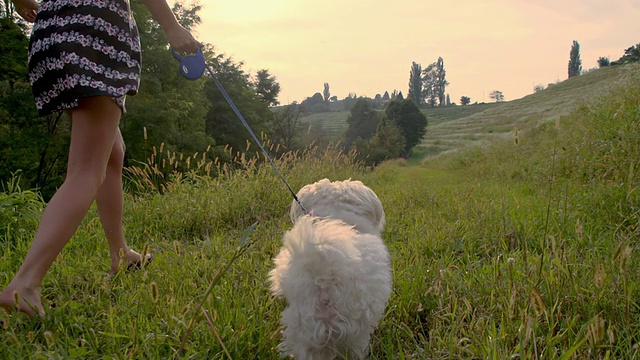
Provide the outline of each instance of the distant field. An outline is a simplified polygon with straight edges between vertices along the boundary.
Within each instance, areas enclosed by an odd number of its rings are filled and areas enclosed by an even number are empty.
[[[347,126],[346,120],[349,115],[349,111],[340,111],[336,112],[318,113],[311,114],[300,120],[307,127],[312,124],[314,131],[324,131],[332,139],[339,139],[346,130]]]
[[[422,159],[477,145],[485,145],[499,139],[512,137],[517,127],[520,136],[526,136],[526,131],[544,122],[553,121],[559,117],[569,113],[580,105],[586,104],[595,97],[606,94],[610,88],[632,71],[632,67],[609,67],[596,70],[551,86],[546,89],[517,100],[500,103],[488,103],[462,106],[427,108],[422,109],[428,119],[427,133],[422,143],[414,149],[414,157]],[[348,111],[311,114],[302,119],[303,123],[315,126],[314,131],[325,131],[329,138],[339,139],[347,128],[346,120],[349,115]]]

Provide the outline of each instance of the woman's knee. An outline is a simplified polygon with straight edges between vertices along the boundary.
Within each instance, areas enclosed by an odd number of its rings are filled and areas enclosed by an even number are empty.
[[[124,163],[125,149],[124,143],[122,141],[121,137],[117,137],[112,148],[108,163],[108,167],[113,167],[122,168]]]

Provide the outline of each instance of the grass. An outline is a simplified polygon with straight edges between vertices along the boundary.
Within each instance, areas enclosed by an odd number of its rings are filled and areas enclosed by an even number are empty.
[[[516,128],[525,133],[541,124],[554,121],[560,116],[566,115],[593,99],[607,94],[629,75],[637,72],[637,66],[623,67],[616,66],[603,68],[550,86],[546,89],[517,100],[496,104],[484,104],[456,107],[452,112],[438,108],[425,111],[430,121],[424,141],[414,150],[426,157],[438,156],[450,152],[477,146],[485,146],[497,141],[508,139]]]
[[[385,315],[372,340],[371,359],[628,359],[640,357],[640,277],[637,239],[640,235],[640,71],[634,67],[608,74],[618,85],[573,106],[571,110],[539,116],[551,119],[523,126],[516,142],[514,132],[507,132],[483,146],[470,146],[414,164],[401,160],[387,162],[370,172],[333,149],[313,149],[283,157],[277,162],[294,189],[323,177],[360,179],[376,191],[385,207],[388,223],[383,235],[392,255],[394,290]],[[133,172],[129,180],[136,195],[127,195],[125,213],[126,231],[132,245],[139,249],[148,246],[156,256],[155,261],[140,271],[109,276],[106,243],[94,208],[42,284],[47,318],[39,322],[1,312],[0,358],[107,358],[132,359],[198,358],[217,359],[278,359],[279,317],[285,304],[269,295],[267,277],[284,231],[290,227],[287,208],[292,200],[272,168],[239,156],[231,170],[215,169],[221,176],[213,180],[195,170],[167,176],[161,189],[143,179],[154,176],[151,170]],[[23,232],[11,232],[0,240],[0,289],[6,285],[24,257],[35,229],[26,221]],[[234,259],[245,233],[255,223],[250,244],[206,294],[216,276]],[[508,102],[481,112],[505,110],[505,120],[513,110]]]
[[[348,128],[347,119],[350,113],[349,111],[334,111],[336,112],[314,113],[310,114],[301,119],[302,124],[308,126],[313,126],[313,133],[324,132],[331,139],[340,140],[347,129]]]

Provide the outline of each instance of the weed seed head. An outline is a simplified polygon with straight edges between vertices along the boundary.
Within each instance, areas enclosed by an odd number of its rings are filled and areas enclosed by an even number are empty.
[[[594,285],[598,288],[602,287],[604,283],[605,275],[604,263],[598,263],[595,270],[594,279]]]
[[[53,335],[51,331],[45,331],[44,333],[44,337],[48,347],[52,347],[55,343]]]
[[[625,246],[621,253],[620,254],[620,268],[623,269],[625,268],[626,264],[626,263],[632,252],[632,248],[629,246]]]
[[[159,292],[158,287],[156,282],[151,282],[149,286],[149,293],[153,303],[157,303],[159,296]]]
[[[175,255],[180,255],[181,253],[181,249],[180,244],[177,240],[173,242],[174,252],[177,254]]]

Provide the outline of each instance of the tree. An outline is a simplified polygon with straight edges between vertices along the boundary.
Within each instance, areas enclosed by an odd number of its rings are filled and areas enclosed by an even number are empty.
[[[299,140],[299,136],[301,129],[300,118],[304,116],[306,113],[303,107],[294,102],[293,104],[285,106],[275,111],[272,122],[273,133],[272,138],[275,143],[283,145],[286,150],[294,150],[297,146],[296,140]]]
[[[421,65],[413,61],[411,66],[409,83],[408,98],[413,100],[415,103],[419,105],[423,103],[422,89],[423,85],[422,80],[422,72]]]
[[[599,57],[599,59],[597,61],[599,68],[606,67],[606,66],[610,66],[610,59],[607,57]]]
[[[280,104],[277,98],[281,89],[280,85],[277,81],[276,77],[270,74],[267,69],[262,69],[257,72],[256,80],[254,84],[255,91],[262,100],[264,102],[269,106],[276,106]]]
[[[466,105],[470,104],[471,100],[470,97],[465,96],[461,96],[460,101],[461,105]]]
[[[446,103],[446,86],[450,84],[446,80],[446,71],[444,68],[444,62],[442,57],[439,57],[437,61],[429,65],[423,72],[423,96],[432,107],[438,104],[443,107]]]
[[[498,90],[492,90],[494,91],[490,92],[489,97],[495,101],[496,102],[503,102],[504,100],[504,96],[502,92]]]
[[[323,98],[325,102],[327,102],[329,101],[331,97],[330,92],[330,88],[328,83],[324,83]]]
[[[43,117],[38,116],[29,82],[27,62],[29,40],[26,34],[26,27],[11,16],[12,4],[9,0],[2,9],[8,15],[0,18],[0,53],[2,57],[0,64],[0,180],[10,179],[13,172],[23,170],[20,179],[25,188],[39,188],[46,201],[53,194],[64,178],[69,138],[69,127],[66,121],[61,127],[62,112]]]
[[[536,93],[545,89],[545,86],[541,84],[538,84],[533,87],[534,94],[535,93]]]
[[[404,152],[406,141],[395,124],[384,116],[381,120],[376,132],[370,140],[358,139],[354,144],[357,154],[358,159],[362,161],[367,165],[375,166],[385,160],[397,158]]]
[[[570,59],[568,65],[568,76],[569,78],[580,75],[582,71],[582,66],[580,56],[580,46],[578,42],[574,39],[570,52]]]
[[[268,125],[272,122],[273,113],[269,107],[254,90],[247,74],[241,68],[242,64],[236,64],[232,60],[218,55],[217,78],[223,86],[255,134],[265,133],[270,134],[271,129]],[[206,100],[210,107],[205,117],[206,127],[206,134],[212,137],[217,145],[228,145],[237,150],[246,149],[247,141],[251,139],[250,135],[233,110],[212,80],[206,80],[204,91]],[[255,150],[257,144],[252,144]]]
[[[435,68],[437,63],[432,63],[424,69],[422,73],[423,75],[422,79],[423,81],[423,92],[422,97],[425,99],[426,103],[433,107],[437,102],[437,96],[435,83],[436,75]]]
[[[347,131],[345,133],[345,144],[349,147],[359,138],[367,140],[372,137],[376,131],[380,118],[380,114],[371,108],[369,100],[364,98],[358,98],[350,110],[350,114],[347,119],[348,127]]]
[[[448,82],[446,79],[446,71],[444,68],[444,62],[442,57],[439,57],[436,63],[436,74],[435,91],[439,102],[439,106],[443,106],[446,104],[445,99],[446,90],[446,86],[450,84]]]
[[[304,110],[311,113],[316,113],[329,112],[330,110],[329,104],[325,101],[323,96],[320,92],[316,92],[312,97],[308,97],[299,104],[306,109]]]
[[[447,93],[446,96],[446,106],[450,106],[452,105],[450,97],[450,94]]]
[[[386,116],[380,123],[375,134],[370,141],[370,159],[374,166],[384,160],[398,158],[403,152],[406,146],[406,140],[395,123],[386,119]]]
[[[132,160],[144,161],[148,155],[150,147],[164,143],[164,148],[170,151],[192,153],[206,149],[208,145],[214,144],[214,139],[207,134],[206,117],[212,103],[205,96],[205,84],[213,81],[207,77],[197,81],[190,81],[181,76],[177,70],[176,62],[168,48],[169,43],[165,33],[140,0],[130,2],[138,26],[144,60],[142,64],[141,85],[138,94],[127,99],[127,113],[123,115],[121,129],[127,148],[125,161],[128,163]],[[200,22],[198,14],[201,6],[184,7],[178,2],[173,9],[179,22],[189,30]],[[217,64],[223,60],[222,56],[216,56],[210,46],[203,46],[203,53],[210,64]],[[219,78],[229,87],[228,91],[233,92],[225,75],[219,73]],[[218,132],[215,136],[222,142],[222,134]],[[249,84],[248,77],[243,77],[244,84]],[[147,138],[142,138],[146,128]],[[255,91],[249,88],[256,98]],[[220,67],[225,70],[225,64]]]
[[[635,62],[639,62],[640,60],[640,43],[639,43],[634,46],[632,46],[626,49],[623,56],[615,62],[615,64],[615,65]],[[610,63],[612,64],[610,65],[614,65],[614,63]]]
[[[404,100],[395,100],[390,102],[385,110],[385,114],[389,120],[395,124],[406,141],[404,150],[402,155],[407,157],[410,153],[412,148],[420,142],[426,133],[426,127],[428,123],[426,116],[421,111],[414,101],[410,99]]]

